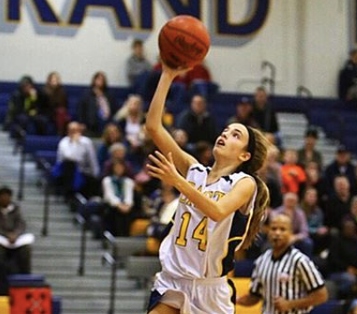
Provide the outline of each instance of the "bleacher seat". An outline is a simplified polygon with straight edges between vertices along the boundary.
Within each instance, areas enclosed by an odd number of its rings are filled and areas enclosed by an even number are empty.
[[[10,302],[9,297],[5,296],[0,296],[0,313],[3,314],[10,314]]]
[[[26,160],[27,156],[29,156],[35,159],[35,155],[38,151],[42,151],[45,149],[48,151],[56,151],[60,138],[59,136],[48,136],[30,135],[26,135],[22,142],[21,151],[20,165],[19,172],[19,180],[18,199],[22,200],[23,196],[23,187],[25,175],[25,169],[24,164]]]

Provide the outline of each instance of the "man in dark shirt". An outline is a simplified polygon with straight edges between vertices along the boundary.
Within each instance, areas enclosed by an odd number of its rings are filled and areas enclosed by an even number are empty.
[[[182,129],[187,132],[188,138],[188,143],[195,144],[200,141],[204,141],[209,143],[214,144],[217,136],[216,124],[214,119],[212,115],[207,111],[207,106],[206,101],[204,97],[200,95],[194,95],[191,101],[190,109],[188,109],[181,114],[178,120],[177,128]]]

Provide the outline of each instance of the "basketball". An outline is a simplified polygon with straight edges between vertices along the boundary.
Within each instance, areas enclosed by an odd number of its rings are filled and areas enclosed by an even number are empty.
[[[210,45],[210,37],[208,31],[202,22],[198,19],[192,16],[186,15],[180,15],[171,19],[160,29],[158,41],[161,60],[170,67],[173,68],[183,67],[184,68],[193,66],[202,62],[208,52]]]

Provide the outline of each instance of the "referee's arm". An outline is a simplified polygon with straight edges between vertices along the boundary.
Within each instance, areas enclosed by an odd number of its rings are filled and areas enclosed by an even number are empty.
[[[293,309],[302,309],[307,308],[321,304],[327,301],[328,297],[328,293],[326,288],[327,287],[323,286],[311,292],[304,297],[298,299],[288,300],[285,299],[281,297],[276,297],[274,300],[274,305],[277,310],[282,311],[287,311]]]

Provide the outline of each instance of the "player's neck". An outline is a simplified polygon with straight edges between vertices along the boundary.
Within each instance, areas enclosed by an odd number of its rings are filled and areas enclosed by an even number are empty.
[[[277,247],[273,248],[272,253],[273,258],[276,260],[276,259],[280,259],[290,247],[290,245],[286,245],[286,246]]]
[[[227,164],[219,163],[216,161],[212,167],[210,172],[209,175],[210,178],[218,178],[223,176],[227,176],[235,172],[236,168],[231,165],[232,164]]]

